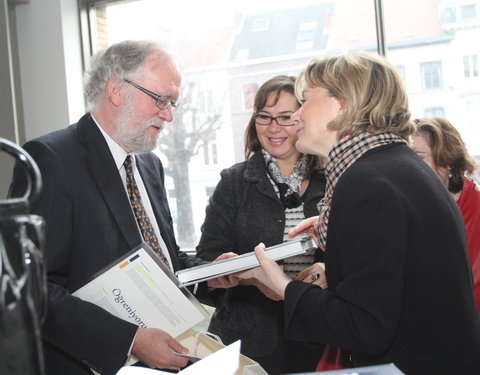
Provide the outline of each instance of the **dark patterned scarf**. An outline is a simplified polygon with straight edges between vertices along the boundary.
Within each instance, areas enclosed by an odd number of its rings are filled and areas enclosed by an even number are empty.
[[[392,133],[384,132],[385,133],[374,134],[364,133],[352,138],[346,137],[337,142],[329,153],[325,171],[327,181],[325,194],[322,200],[316,205],[319,211],[318,234],[319,232],[320,247],[325,251],[328,224],[332,197],[335,187],[339,179],[344,172],[349,167],[356,161],[366,152],[374,148],[393,143],[407,143],[404,139]]]
[[[285,177],[282,173],[278,165],[277,159],[267,152],[266,150],[262,149],[262,151],[269,173],[272,178],[277,184],[284,183],[289,186],[286,195],[289,195],[293,193],[299,193],[300,191],[301,185],[306,175],[307,158],[306,155],[302,155],[300,159],[296,163],[290,176]]]

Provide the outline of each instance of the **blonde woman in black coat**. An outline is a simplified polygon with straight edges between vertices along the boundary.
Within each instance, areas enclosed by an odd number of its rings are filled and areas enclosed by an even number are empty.
[[[468,260],[462,217],[455,201],[431,169],[408,147],[407,140],[414,130],[410,118],[406,92],[396,68],[384,59],[364,52],[351,52],[312,61],[297,81],[297,94],[303,105],[293,116],[299,137],[297,148],[302,151],[328,157],[325,169],[327,180],[326,193],[320,204],[320,216],[307,219],[291,232],[291,236],[306,231],[313,231],[319,235],[319,243],[325,250],[326,289],[289,279],[278,265],[266,257],[261,244],[255,251],[262,265],[239,276],[255,279],[283,299],[285,304],[285,330],[289,339],[313,341],[341,348],[348,366],[365,366],[392,362],[408,375],[438,374],[480,374],[480,323],[473,298],[472,277]]]

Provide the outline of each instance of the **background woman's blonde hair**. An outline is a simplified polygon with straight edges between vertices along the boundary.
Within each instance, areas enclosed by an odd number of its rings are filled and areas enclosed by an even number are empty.
[[[329,129],[338,130],[340,139],[345,135],[356,136],[364,132],[374,133],[391,132],[407,140],[414,130],[410,120],[407,94],[401,77],[396,67],[383,58],[376,55],[361,51],[351,51],[343,54],[328,56],[311,61],[307,67],[300,75],[296,82],[296,96],[302,100],[302,91],[306,88],[322,87],[327,89],[331,95],[337,98],[343,106],[343,114],[329,123]]]
[[[473,175],[477,167],[477,163],[473,157],[469,155],[465,145],[458,130],[447,120],[443,118],[434,117],[430,118],[425,118],[415,119],[416,129],[416,134],[424,137],[425,140],[431,150],[431,155],[433,162],[437,168],[441,167],[450,169],[448,187],[449,191],[456,193],[463,189],[463,177],[466,175]]]

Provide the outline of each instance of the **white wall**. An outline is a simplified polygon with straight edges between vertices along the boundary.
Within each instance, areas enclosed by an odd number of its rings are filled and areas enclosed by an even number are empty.
[[[82,65],[78,9],[77,0],[31,0],[29,4],[16,5],[16,17],[21,86],[26,140],[30,139],[51,131],[62,128],[77,120],[84,112],[84,103],[82,85]]]

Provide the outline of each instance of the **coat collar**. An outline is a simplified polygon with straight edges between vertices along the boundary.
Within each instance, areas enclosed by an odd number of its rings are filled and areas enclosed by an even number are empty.
[[[260,149],[252,156],[246,161],[246,167],[243,175],[245,180],[250,183],[255,183],[258,190],[265,195],[273,199],[277,200],[279,199],[273,188],[272,184],[268,178],[267,171],[264,158]]]
[[[265,160],[261,151],[258,151],[246,161],[246,167],[244,173],[244,179],[249,182],[257,182],[265,179],[266,169]]]

